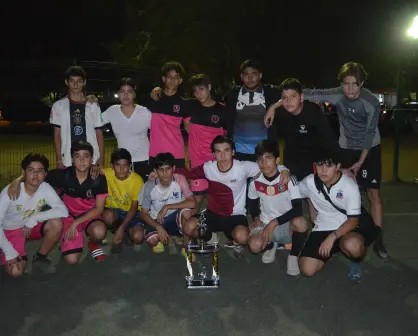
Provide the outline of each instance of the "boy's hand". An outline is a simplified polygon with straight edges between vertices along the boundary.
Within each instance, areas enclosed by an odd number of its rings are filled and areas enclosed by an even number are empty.
[[[152,91],[150,95],[151,97],[154,101],[158,101],[161,97],[161,95],[162,89],[159,87],[155,87]]]
[[[168,211],[168,207],[164,206],[163,207],[160,211],[157,216],[157,221],[158,223],[163,224],[164,222],[164,218],[166,215]]]
[[[157,229],[156,229],[159,236],[160,240],[163,244],[167,244],[169,241],[169,236],[167,232],[164,228],[163,226],[158,226]]]
[[[10,200],[16,200],[19,198],[20,194],[20,178],[12,181],[8,188],[8,193],[7,191]]]

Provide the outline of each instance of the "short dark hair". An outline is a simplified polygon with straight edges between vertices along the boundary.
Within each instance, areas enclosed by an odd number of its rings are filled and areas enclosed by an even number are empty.
[[[205,86],[207,89],[208,87],[208,86],[212,84],[212,82],[208,75],[202,74],[198,74],[191,77],[188,82],[192,90],[196,87],[199,86]]]
[[[72,77],[81,77],[85,82],[86,78],[86,73],[84,69],[82,67],[78,66],[71,66],[65,71],[64,75],[66,80],[69,80],[71,76]]]
[[[154,169],[156,169],[156,170],[163,166],[168,165],[166,166],[174,167],[175,165],[175,159],[172,153],[167,152],[167,153],[158,153],[154,160]]]
[[[119,89],[123,86],[127,86],[131,87],[135,92],[136,88],[136,85],[133,79],[128,77],[125,77],[121,79],[119,85]]]
[[[235,144],[233,140],[229,137],[224,135],[219,135],[214,138],[211,144],[211,149],[214,154],[215,152],[215,145],[217,144],[221,144],[226,143],[230,145],[231,149],[231,150],[235,150]]]
[[[131,165],[132,161],[132,157],[130,153],[127,149],[123,148],[116,148],[111,154],[111,163],[114,164],[118,161],[123,160],[127,160]]]
[[[299,80],[298,80],[294,78],[287,78],[280,84],[279,89],[280,93],[281,93],[285,90],[294,90],[300,94],[303,92],[302,85]]]
[[[161,70],[161,75],[164,76],[165,76],[169,73],[167,72],[173,71],[177,72],[180,76],[182,78],[183,78],[185,74],[185,70],[182,64],[176,61],[167,61],[163,66]]]
[[[90,154],[93,158],[93,151],[94,153],[93,147],[89,142],[80,140],[82,141],[77,141],[72,144],[71,149],[71,157],[73,157],[75,153],[80,151],[83,150],[89,151]]]
[[[335,149],[336,150],[331,150],[323,152],[319,155],[317,157],[315,161],[316,164],[319,165],[325,164],[326,165],[337,165],[341,163],[341,154],[339,150]]]
[[[340,82],[342,82],[346,76],[351,76],[355,77],[358,85],[367,80],[368,76],[368,75],[363,66],[361,63],[353,62],[348,62],[344,64],[343,64],[340,69],[337,77]]]
[[[253,68],[257,70],[257,71],[261,73],[262,71],[260,62],[256,60],[246,60],[241,64],[240,69],[240,73],[242,73],[248,68]]]
[[[49,168],[49,161],[44,155],[35,153],[29,153],[29,154],[25,156],[21,163],[21,168],[24,170],[26,170],[29,165],[33,162],[38,162],[42,164],[46,172]]]
[[[271,154],[276,158],[280,157],[280,153],[279,151],[278,144],[275,142],[268,140],[263,140],[258,143],[255,148],[255,152],[256,158],[260,158],[261,157],[265,154],[267,153]]]

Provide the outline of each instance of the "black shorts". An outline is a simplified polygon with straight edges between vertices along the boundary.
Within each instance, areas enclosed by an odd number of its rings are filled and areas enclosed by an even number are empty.
[[[245,161],[256,162],[256,156],[255,154],[251,154],[235,152],[234,159],[241,161]]]
[[[291,174],[292,175],[296,176],[297,180],[300,181],[302,180],[307,176],[316,172],[315,169],[315,165],[314,160],[298,160],[300,161],[285,160],[284,166],[285,164],[286,168],[288,168]]]
[[[144,183],[147,182],[149,174],[150,174],[151,170],[148,159],[147,161],[141,161],[133,162],[132,165],[134,172],[141,176],[142,180],[143,178]]]
[[[381,146],[377,145],[370,149],[363,165],[360,169],[357,178],[358,183],[360,187],[368,189],[380,189],[381,181],[382,170],[381,153]],[[360,157],[362,151],[360,150],[342,149],[342,159],[344,168],[348,168],[358,161]]]
[[[324,262],[330,259],[319,255],[319,249],[322,243],[333,231],[312,231],[309,236],[302,251],[301,252],[300,257],[308,257],[320,260]],[[380,232],[380,227],[374,224],[370,214],[366,213],[359,216],[359,225],[351,232],[355,232],[363,236],[365,243],[366,247],[372,244],[372,243]],[[331,255],[340,252],[339,244],[341,238],[336,240],[333,247],[331,251]]]
[[[175,166],[178,168],[186,168],[185,161],[185,159],[175,159]],[[154,169],[155,161],[155,157],[149,157],[149,164],[151,171]]]
[[[247,217],[243,215],[221,216],[214,213],[208,210],[205,210],[206,222],[208,230],[208,237],[210,238],[212,232],[222,232],[226,235],[228,239],[233,240],[232,231],[238,226],[243,226],[248,227]],[[199,213],[192,216],[199,219],[201,214]]]

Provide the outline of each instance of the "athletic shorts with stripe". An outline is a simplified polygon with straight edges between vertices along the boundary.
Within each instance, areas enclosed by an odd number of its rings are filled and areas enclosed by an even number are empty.
[[[162,224],[164,228],[170,236],[182,236],[183,234],[182,229],[182,225],[181,221],[183,213],[186,211],[192,211],[189,209],[180,209],[182,210],[177,210],[168,215],[164,217],[164,221]],[[154,236],[158,234],[155,228],[148,224],[144,224],[145,236],[145,240],[148,241]]]

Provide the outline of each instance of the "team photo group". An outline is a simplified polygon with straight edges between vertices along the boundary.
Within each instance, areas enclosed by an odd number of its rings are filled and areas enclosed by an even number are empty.
[[[245,258],[248,253],[259,254],[263,263],[274,263],[279,248],[288,250],[287,275],[314,277],[334,254],[339,253],[349,258],[358,269],[370,245],[379,258],[387,260],[389,256],[383,242],[381,188],[381,153],[379,127],[380,103],[373,93],[364,87],[368,75],[361,64],[353,62],[343,64],[337,75],[339,86],[331,89],[307,89],[295,78],[287,78],[277,87],[263,83],[263,70],[256,60],[246,60],[239,68],[242,85],[234,88],[218,101],[213,94],[214,83],[207,74],[197,74],[186,80],[184,66],[174,61],[164,64],[161,71],[162,87],[155,87],[142,105],[136,103],[136,85],[131,78],[122,78],[118,90],[119,103],[102,112],[96,97],[85,94],[86,74],[82,67],[72,66],[66,72],[63,79],[68,89],[67,96],[53,104],[50,118],[57,161],[51,162],[41,153],[29,153],[21,162],[22,174],[3,189],[0,195],[0,259],[8,276],[17,277],[24,275],[28,258],[25,247],[32,240],[40,240],[40,247],[31,260],[33,272],[56,273],[56,265],[48,258],[51,251],[58,247],[65,263],[78,264],[86,247],[96,261],[106,261],[103,244],[111,243],[111,254],[117,254],[126,246],[137,244],[149,245],[154,253],[163,253],[170,241],[181,247],[182,258],[188,258],[187,245],[202,240],[209,243],[219,243],[218,234],[223,233],[227,239],[222,247],[231,249],[235,259]],[[110,154],[110,162],[105,162],[103,126],[110,124],[117,141],[117,148]],[[331,104],[336,107],[339,123],[339,136],[332,128],[319,103]],[[199,224],[203,217],[207,226],[204,238],[199,231]],[[181,96],[180,87],[187,88],[190,98]],[[362,191],[369,204],[368,211],[362,204]],[[281,158],[278,139],[283,139],[284,145]]]

